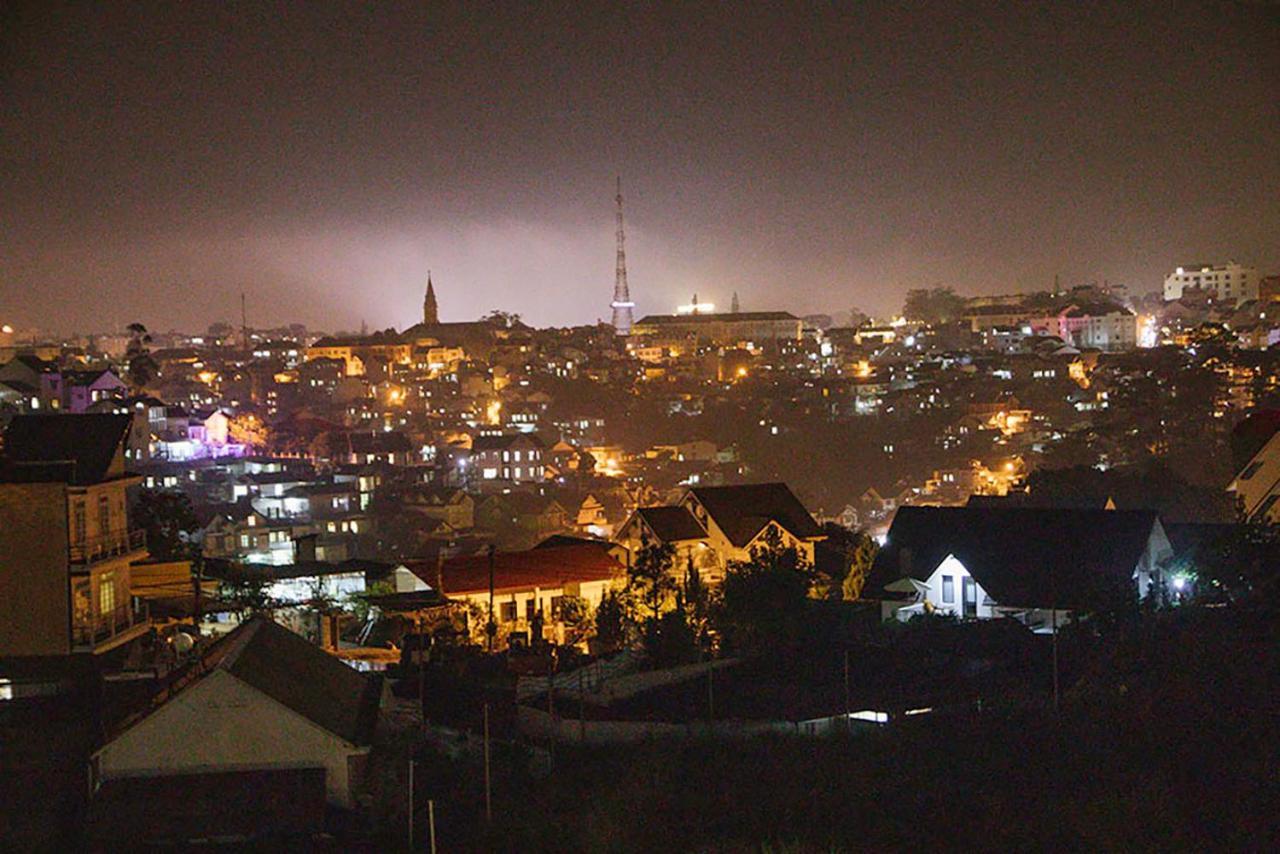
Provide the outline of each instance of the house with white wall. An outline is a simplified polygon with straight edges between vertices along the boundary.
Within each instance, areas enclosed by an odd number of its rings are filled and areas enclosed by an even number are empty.
[[[494,619],[501,631],[527,631],[537,615],[548,633],[557,632],[560,604],[565,597],[580,597],[592,608],[598,607],[609,590],[622,588],[626,580],[626,566],[618,558],[619,548],[606,542],[585,540],[563,544],[556,538],[529,550],[458,556],[442,561],[415,561],[396,568],[392,575],[397,593],[436,591],[455,601],[471,606],[487,617],[492,579]]]
[[[1167,535],[1154,511],[1099,509],[966,506],[962,507],[900,507],[870,574],[863,596],[880,602],[883,619],[906,620],[921,614],[948,614],[964,619],[1014,618],[1037,631],[1049,631],[1078,615],[1137,602],[1156,592],[1174,554]]]
[[[341,807],[353,808],[378,715],[380,683],[363,675],[269,619],[255,617],[209,647],[201,662],[140,714],[126,720],[91,758],[92,784],[128,778],[294,768],[324,768],[328,802]]]

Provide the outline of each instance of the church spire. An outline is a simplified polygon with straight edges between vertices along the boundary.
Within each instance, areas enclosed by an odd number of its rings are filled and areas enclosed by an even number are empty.
[[[436,296],[431,278],[430,270],[428,273],[428,279],[423,311],[423,321],[424,325],[439,325],[438,305]]]

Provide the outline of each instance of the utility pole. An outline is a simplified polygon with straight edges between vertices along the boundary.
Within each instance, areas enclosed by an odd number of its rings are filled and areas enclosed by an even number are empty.
[[[424,630],[422,617],[420,612],[416,620],[417,632],[417,650],[418,666],[419,710],[424,730],[426,726],[425,701],[425,665],[423,645]]]
[[[1056,593],[1056,574],[1050,569],[1051,599],[1052,653],[1053,708],[1056,716],[1059,711],[1060,705],[1059,660],[1057,614],[1058,599]]]
[[[708,693],[708,716],[709,724],[714,724],[714,682],[713,678],[714,672],[714,658],[709,660],[709,666],[707,672],[708,679],[707,683]]]
[[[491,764],[490,741],[489,712],[489,706],[486,701],[483,708],[483,742],[484,764],[485,804],[485,814],[487,824],[491,825],[492,821],[491,796]]]
[[[555,688],[554,681],[556,673],[555,659],[554,658],[548,679],[548,686],[547,699],[548,713],[551,719],[552,732],[550,746],[550,760],[553,771],[555,764],[555,750],[558,739],[558,732],[559,728],[554,705],[554,694]]]
[[[845,648],[844,655],[843,679],[844,697],[844,711],[846,732],[851,732],[850,709],[850,672],[849,651]]]
[[[194,580],[193,603],[193,627],[198,638],[200,634],[201,604],[201,597],[203,557],[198,554],[193,560],[195,572]]]
[[[493,654],[496,629],[496,624],[494,620],[494,571],[495,549],[494,545],[490,544],[488,550],[488,623],[486,627],[487,641],[487,649],[489,654]]]
[[[1056,611],[1056,606],[1052,613],[1052,664],[1053,686],[1053,703],[1055,714],[1059,713],[1060,703],[1059,663],[1058,644],[1058,631]]]

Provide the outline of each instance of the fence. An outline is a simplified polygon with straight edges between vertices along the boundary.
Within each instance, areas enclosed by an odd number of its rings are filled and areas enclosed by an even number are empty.
[[[69,559],[71,563],[78,564],[90,563],[132,553],[146,548],[146,531],[141,529],[121,530],[102,536],[71,543],[69,547]]]
[[[517,723],[520,733],[528,738],[589,745],[622,744],[665,739],[722,739],[727,740],[756,737],[768,734],[784,734],[815,737],[841,732],[868,732],[876,729],[880,724],[844,715],[801,721],[776,720],[754,721],[733,720],[713,721],[692,721],[684,723],[640,720],[634,721],[609,721],[562,718],[530,706],[519,706],[517,712]]]

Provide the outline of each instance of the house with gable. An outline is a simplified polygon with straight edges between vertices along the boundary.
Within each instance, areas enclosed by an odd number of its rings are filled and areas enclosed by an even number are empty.
[[[647,542],[667,543],[676,548],[677,564],[693,563],[707,581],[720,581],[729,562],[750,560],[752,549],[759,548],[775,536],[783,547],[795,548],[808,563],[813,564],[815,543],[825,538],[815,520],[785,484],[775,483],[690,488],[674,506],[638,508],[620,529],[616,539],[634,553]]]
[[[328,803],[347,808],[354,807],[379,710],[380,681],[362,675],[287,629],[262,616],[246,622],[208,648],[200,662],[139,713],[122,721],[93,755],[91,765],[92,787],[123,779],[258,770],[310,768],[323,769]]]
[[[1235,495],[1245,518],[1271,524],[1280,523],[1280,432],[1276,432],[1249,460],[1232,481],[1227,491]]]
[[[1037,631],[1049,632],[1076,616],[1133,604],[1161,591],[1164,571],[1173,558],[1173,548],[1155,511],[1088,508],[1039,508],[971,505],[963,507],[900,507],[873,566],[862,595],[866,599],[880,602],[883,619],[905,621],[922,614],[949,614],[966,620],[1011,617]]]

